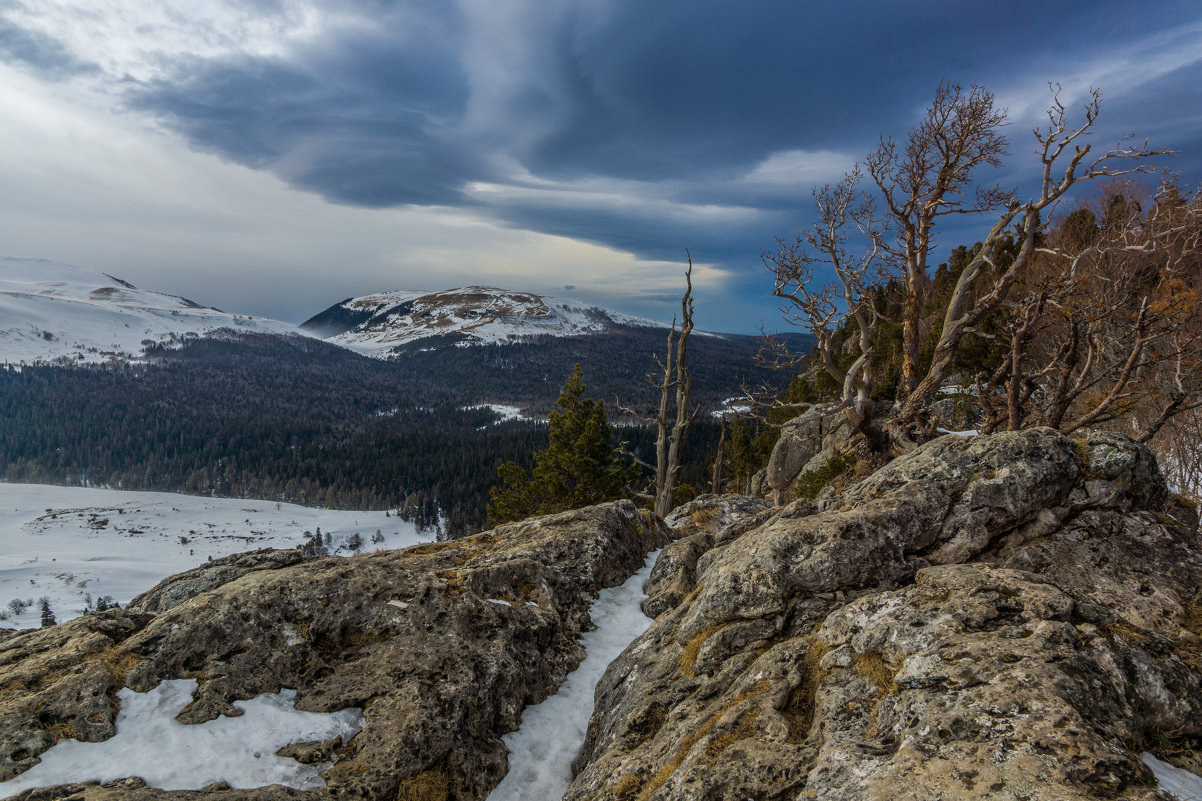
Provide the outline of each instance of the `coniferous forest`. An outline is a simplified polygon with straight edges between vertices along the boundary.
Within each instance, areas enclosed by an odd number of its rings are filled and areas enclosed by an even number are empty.
[[[588,395],[605,401],[618,438],[647,458],[655,432],[619,421],[613,408],[616,394],[624,405],[649,409],[655,392],[640,376],[655,365],[652,356],[661,331],[622,333],[620,342],[601,342],[598,337],[477,348],[414,349],[393,363],[369,359],[320,341],[265,335],[195,340],[150,350],[147,364],[82,367],[36,366],[0,368],[0,476],[9,481],[62,483],[269,499],[339,508],[395,508],[429,526],[441,519],[446,537],[481,529],[490,487],[498,483],[497,467],[510,460],[528,469],[533,452],[546,445],[546,424],[533,420],[502,420],[489,408],[464,408],[483,403],[508,403],[544,419],[576,361],[583,361]],[[695,397],[708,411],[739,392],[739,385],[780,382],[783,376],[754,366],[754,338],[697,337]],[[720,424],[704,414],[693,434],[683,482],[700,487],[707,481]]]

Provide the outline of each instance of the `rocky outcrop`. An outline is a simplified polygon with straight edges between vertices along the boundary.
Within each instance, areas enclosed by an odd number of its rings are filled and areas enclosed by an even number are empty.
[[[0,778],[8,778],[34,764],[39,753],[64,736],[94,741],[111,737],[116,710],[115,691],[123,685],[142,692],[167,679],[195,678],[200,686],[179,720],[194,723],[237,712],[232,701],[295,687],[300,710],[326,712],[352,707],[364,709],[365,725],[324,774],[328,786],[302,792],[279,787],[169,794],[130,782],[39,790],[29,798],[140,799],[199,796],[227,799],[328,798],[484,798],[505,772],[505,751],[499,736],[516,728],[522,708],[549,695],[583,656],[576,637],[589,625],[588,608],[598,589],[620,583],[642,565],[646,552],[667,542],[668,530],[625,501],[512,524],[470,538],[354,557],[295,561],[293,555],[254,554],[213,563],[160,584],[126,610],[112,610],[0,641]],[[329,750],[315,744],[292,751],[318,759]]]
[[[840,410],[821,406],[812,408],[792,419],[782,427],[779,438],[775,444],[764,472],[762,489],[779,504],[788,499],[792,485],[803,472],[820,468],[848,444],[851,433],[844,413]]]
[[[648,597],[641,607],[648,617],[654,618],[664,611],[674,607],[692,590],[697,559],[717,545],[729,541],[760,522],[771,507],[765,499],[738,495],[703,495],[676,509],[664,521],[672,529],[675,541],[664,548],[657,559],[644,591]]]
[[[1132,750],[1173,737],[1185,748],[1202,737],[1202,546],[1195,532],[1160,513],[1167,493],[1148,452],[1125,438],[1105,434],[1074,442],[1048,428],[976,438],[944,437],[928,443],[818,505],[789,505],[703,553],[690,546],[691,571],[673,568],[672,599],[650,629],[613,663],[598,687],[596,709],[567,799],[633,801],[736,799],[1160,799],[1152,775]]]
[[[133,598],[126,607],[132,611],[159,613],[178,605],[204,592],[230,582],[250,572],[285,567],[304,561],[301,549],[261,549],[254,551],[236,554],[214,560],[194,569],[168,577],[150,590]]]

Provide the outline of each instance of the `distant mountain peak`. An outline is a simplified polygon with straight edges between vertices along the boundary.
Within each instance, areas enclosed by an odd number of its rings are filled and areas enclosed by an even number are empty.
[[[466,345],[521,341],[537,336],[567,337],[599,333],[621,326],[659,327],[663,324],[622,314],[574,300],[492,287],[473,285],[434,292],[388,291],[348,299],[332,306],[302,324],[301,328],[335,343],[381,358],[387,358],[405,345],[422,339],[454,335],[458,344]]]
[[[189,335],[205,336],[220,329],[259,333],[301,334],[295,326],[276,320],[231,314],[176,296],[138,289],[133,284],[117,277],[43,259],[0,257],[0,363],[86,363],[139,360],[146,345]]]

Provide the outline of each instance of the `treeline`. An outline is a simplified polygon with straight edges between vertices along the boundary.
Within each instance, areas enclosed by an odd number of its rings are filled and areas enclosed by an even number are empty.
[[[0,368],[0,476],[9,481],[79,484],[236,497],[254,497],[335,508],[405,508],[438,511],[450,536],[481,529],[489,490],[497,481],[497,467],[510,460],[528,468],[532,453],[546,444],[545,425],[524,421],[501,422],[489,409],[464,409],[463,388],[425,376],[410,366],[378,362],[323,343],[293,338],[253,336],[232,341],[196,340],[177,350],[159,349],[152,365],[89,367]],[[618,434],[647,455],[654,436],[638,428],[621,428]],[[717,427],[710,422],[697,428],[696,454],[716,443]],[[706,471],[699,455],[690,474],[696,482]],[[558,376],[548,389],[553,399],[565,376]],[[487,386],[490,375],[484,371],[475,380]]]

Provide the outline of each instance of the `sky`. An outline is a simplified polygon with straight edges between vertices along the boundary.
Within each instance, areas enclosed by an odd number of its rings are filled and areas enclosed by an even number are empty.
[[[344,298],[385,290],[438,290],[474,283],[577,298],[663,321],[679,308],[686,248],[692,253],[699,328],[744,333],[783,328],[761,254],[812,222],[812,188],[837,180],[887,136],[902,140],[942,82],[985,85],[1009,112],[1010,157],[983,180],[1028,189],[1038,167],[1031,130],[1045,120],[1051,81],[1073,111],[1098,87],[1104,100],[1091,144],[1103,149],[1129,133],[1179,153],[1165,162],[1191,184],[1202,180],[1202,5],[1197,0],[1040,2],[707,0],[0,0],[0,254],[66,262],[227,310],[299,322]],[[970,241],[988,221],[970,220],[941,234],[943,247]]]

